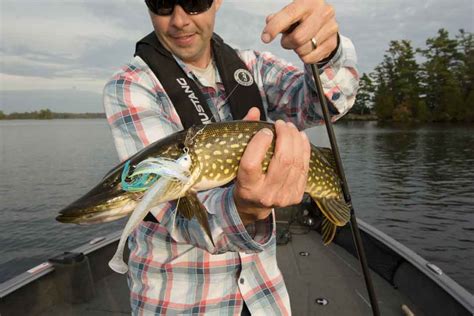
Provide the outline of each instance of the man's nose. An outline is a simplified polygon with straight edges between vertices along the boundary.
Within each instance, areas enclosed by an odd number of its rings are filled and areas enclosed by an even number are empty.
[[[191,22],[189,16],[183,9],[180,5],[175,5],[175,7],[172,14],[170,22],[172,23],[172,25],[178,28],[182,28]]]

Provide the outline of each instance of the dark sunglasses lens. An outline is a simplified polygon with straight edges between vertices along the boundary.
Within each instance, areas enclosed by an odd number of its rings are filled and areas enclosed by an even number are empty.
[[[186,0],[182,1],[179,1],[185,11],[189,14],[197,14],[202,13],[208,10],[211,6],[213,1],[211,0]]]
[[[145,0],[145,2],[147,6],[154,14],[161,15],[170,15],[173,11],[174,7],[176,4],[176,0]]]
[[[156,10],[157,11],[153,12],[159,15],[170,15],[172,12],[176,4],[176,0],[155,0],[154,2]]]
[[[158,15],[169,15],[173,12],[175,5],[179,4],[183,8],[186,13],[191,14],[198,14],[207,11],[211,6],[214,0],[145,0],[148,7],[152,12]]]

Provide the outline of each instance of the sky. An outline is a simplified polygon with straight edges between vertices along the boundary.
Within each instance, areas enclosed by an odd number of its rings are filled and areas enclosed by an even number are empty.
[[[143,0],[0,0],[0,108],[4,113],[31,111],[48,108],[56,112],[103,112],[101,95],[103,86],[113,73],[133,57],[135,42],[153,29]],[[381,61],[390,41],[404,39],[411,40],[414,47],[423,47],[427,38],[435,36],[438,28],[446,28],[453,37],[461,27],[470,32],[474,32],[474,0],[335,0],[329,2],[334,6],[341,34],[351,38],[357,50],[359,72],[370,72]],[[261,42],[260,37],[267,15],[283,8],[290,1],[272,0],[225,0],[217,15],[216,32],[235,47],[269,51],[299,66],[301,63],[294,52],[285,50],[279,46],[279,39],[268,45]]]

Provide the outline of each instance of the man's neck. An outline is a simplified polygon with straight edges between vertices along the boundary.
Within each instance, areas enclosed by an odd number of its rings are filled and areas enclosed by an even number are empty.
[[[183,60],[186,64],[191,65],[198,68],[204,69],[210,64],[212,57],[212,53],[211,44],[209,41],[208,45],[207,49],[206,49],[198,56],[190,60]]]
[[[212,61],[210,61],[206,68],[194,67],[196,66],[187,64],[187,66],[192,72],[203,86],[215,88],[213,89],[217,90],[216,75],[216,70]]]
[[[211,61],[210,58],[208,61],[198,62],[200,63],[194,62],[188,62],[184,61],[185,64],[192,67],[200,69],[206,69],[209,65]]]
[[[209,54],[206,54],[206,56],[203,56],[196,60],[192,60],[190,61],[182,60],[187,64],[193,66],[197,68],[203,69],[207,68],[211,61],[211,55],[209,50]]]

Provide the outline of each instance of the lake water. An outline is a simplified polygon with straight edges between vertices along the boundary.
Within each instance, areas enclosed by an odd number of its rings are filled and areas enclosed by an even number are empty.
[[[469,290],[474,293],[474,171],[474,126],[461,125],[426,125],[422,127],[406,127],[380,124],[376,122],[341,122],[336,125],[336,133],[354,204],[356,215],[415,251],[444,270],[447,274]],[[69,250],[94,238],[123,228],[125,220],[94,226],[78,226],[58,223],[54,219],[60,209],[79,197],[97,183],[118,161],[111,134],[106,120],[0,121],[0,213],[0,283],[60,252]],[[326,142],[323,128],[309,130],[310,139],[319,144]]]

